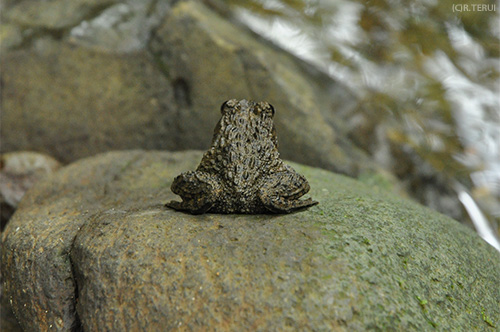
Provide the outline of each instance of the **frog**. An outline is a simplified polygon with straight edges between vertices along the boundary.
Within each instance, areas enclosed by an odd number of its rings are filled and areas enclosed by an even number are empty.
[[[311,198],[300,199],[311,190],[308,181],[282,160],[278,151],[278,143],[274,121],[275,109],[271,104],[265,101],[257,102],[250,100],[229,99],[220,106],[221,117],[215,128],[210,148],[205,152],[199,165],[196,170],[184,172],[175,177],[170,190],[181,197],[182,201],[171,201],[165,205],[172,209],[196,215],[206,213],[231,214],[284,214],[294,212],[319,204]]]

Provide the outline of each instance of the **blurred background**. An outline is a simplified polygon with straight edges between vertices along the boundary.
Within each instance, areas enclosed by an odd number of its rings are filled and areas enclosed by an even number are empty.
[[[341,115],[349,127],[349,137],[384,166],[402,178],[405,172],[425,173],[425,170],[410,170],[391,155],[391,144],[403,146],[403,150],[411,150],[431,167],[450,178],[457,195],[467,192],[472,195],[491,221],[497,236],[500,217],[500,101],[499,59],[500,15],[497,1],[355,1],[300,0],[286,1],[230,1],[232,13],[253,30],[316,67],[333,79],[343,83],[360,101],[353,111]],[[468,199],[461,199],[474,218],[480,218]],[[427,181],[424,174],[416,181]],[[425,202],[432,207],[432,197]]]
[[[101,152],[116,149],[207,149],[218,115],[218,106],[228,98],[248,98],[270,101],[276,108],[280,151],[284,158],[346,174],[372,185],[416,200],[478,230],[492,245],[500,233],[500,5],[499,1],[285,0],[213,0],[195,1],[151,0],[86,0],[64,1],[0,0],[2,30],[0,35],[2,136],[3,166],[17,159],[25,161],[22,169],[2,168],[2,197],[16,190],[15,180],[39,168],[52,169],[35,158],[11,153],[26,150],[42,153],[64,164]]]

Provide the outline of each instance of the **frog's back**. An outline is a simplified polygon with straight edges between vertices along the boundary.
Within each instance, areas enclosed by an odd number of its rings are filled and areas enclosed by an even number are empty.
[[[215,212],[224,213],[226,209],[230,212],[255,212],[262,204],[258,198],[258,191],[266,177],[272,172],[277,172],[283,169],[283,163],[279,156],[273,118],[274,111],[268,103],[257,103],[244,101],[237,102],[229,101],[222,108],[223,115],[215,130],[211,148],[206,152],[198,169],[212,174],[220,180],[223,193],[220,204],[213,208]],[[263,213],[266,209],[262,205]]]
[[[168,206],[178,210],[188,211],[194,215],[206,212],[221,213],[266,213],[270,211],[276,213],[288,213],[298,209],[318,204],[310,199],[301,201],[297,199],[309,191],[309,185],[305,178],[283,163],[279,156],[273,118],[275,109],[267,102],[252,102],[232,99],[224,103],[221,108],[222,116],[215,129],[211,147],[205,154],[197,170],[183,173],[174,179],[171,190],[183,198],[182,202],[171,201]]]

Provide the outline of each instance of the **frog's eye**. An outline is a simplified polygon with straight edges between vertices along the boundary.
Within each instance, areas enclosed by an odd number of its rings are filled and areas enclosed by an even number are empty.
[[[220,110],[222,114],[224,114],[226,109],[227,109],[227,104],[229,100],[227,101],[226,101],[221,105]]]
[[[225,101],[221,106],[220,110],[222,114],[224,114],[231,109],[233,109],[236,104],[236,100],[235,99],[231,99],[226,101]]]
[[[270,111],[271,115],[271,117],[273,117],[275,113],[275,111],[274,107],[270,104],[267,105],[269,106],[268,109]]]

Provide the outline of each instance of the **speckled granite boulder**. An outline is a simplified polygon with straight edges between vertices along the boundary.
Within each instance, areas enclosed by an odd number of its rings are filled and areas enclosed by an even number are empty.
[[[457,222],[409,201],[392,196],[381,190],[326,171],[293,164],[311,183],[311,196],[321,203],[305,211],[289,215],[189,215],[164,208],[163,204],[175,196],[168,190],[173,177],[183,171],[195,168],[201,158],[201,152],[178,153],[130,151],[108,153],[79,161],[60,170],[53,176],[36,184],[28,193],[4,233],[2,252],[4,289],[23,328],[29,331],[68,330],[81,324],[84,331],[170,330],[176,328],[226,330],[332,330],[336,331],[397,330],[485,330],[499,328],[500,306],[500,255],[471,231]]]

